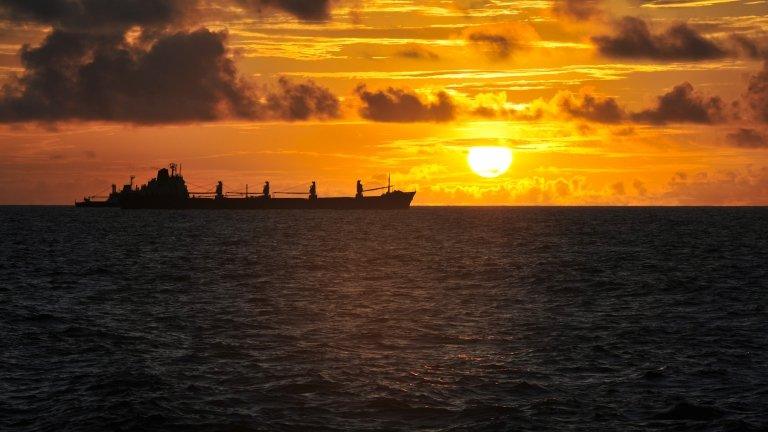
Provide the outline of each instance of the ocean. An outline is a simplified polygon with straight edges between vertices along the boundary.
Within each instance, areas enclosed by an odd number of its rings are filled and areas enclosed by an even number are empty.
[[[131,211],[53,207],[0,207],[0,431],[20,431],[763,431],[768,430],[768,208],[416,208],[406,211]]]

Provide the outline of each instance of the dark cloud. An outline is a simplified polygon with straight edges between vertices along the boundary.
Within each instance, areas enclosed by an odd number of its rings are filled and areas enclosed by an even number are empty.
[[[177,30],[188,27],[198,17],[202,5],[243,6],[246,11],[256,12],[280,10],[307,21],[320,21],[329,18],[332,0],[0,0],[0,20],[13,23],[28,22],[51,26],[53,30],[38,47],[24,46],[19,55],[24,71],[0,89],[0,122],[54,122],[72,120],[125,122],[147,124],[210,121],[224,118],[297,120],[338,117],[339,100],[326,89],[312,82],[296,83],[281,79],[274,88],[258,92],[240,76],[226,46],[226,34],[202,29],[195,31]],[[138,40],[127,41],[127,31],[136,26],[141,28]]]
[[[433,102],[422,101],[415,93],[390,87],[385,90],[370,92],[363,84],[355,90],[363,103],[360,112],[361,116],[370,120],[385,122],[445,122],[455,119],[457,107],[448,94],[442,91],[437,94],[437,101]]]
[[[548,119],[583,120],[592,123],[614,124],[629,123],[641,123],[657,125],[672,123],[688,123],[713,124],[735,119],[737,113],[734,106],[727,104],[718,96],[708,97],[698,94],[690,83],[686,82],[676,86],[668,92],[658,97],[655,106],[639,112],[629,112],[614,98],[582,92],[561,91],[549,99],[537,98],[521,108],[512,109],[497,105],[485,105],[461,107],[460,111],[476,117],[491,118],[507,118],[513,120],[534,122]],[[615,131],[614,135],[630,135],[635,132],[630,128],[619,131]]]
[[[602,13],[602,0],[556,0],[553,5],[553,9],[556,14],[580,21],[588,20]]]
[[[626,113],[614,98],[582,93],[577,94],[569,91],[560,91],[550,99],[537,98],[521,108],[508,108],[501,105],[490,106],[481,104],[473,107],[468,112],[475,117],[488,118],[494,118],[498,117],[521,121],[539,121],[544,119],[585,120],[589,122],[612,124],[620,123],[626,119]]]
[[[705,60],[725,57],[728,53],[712,41],[703,37],[695,30],[685,24],[676,24],[659,34],[652,34],[644,20],[634,17],[625,17],[616,24],[616,34],[609,36],[598,36],[591,38],[601,53],[607,56],[622,58],[644,58],[660,60]]]
[[[764,34],[762,37],[750,37],[739,34],[734,34],[729,37],[732,52],[739,54],[752,59],[764,59],[768,58],[768,43]]]
[[[102,28],[116,31],[134,25],[150,26],[157,25],[164,25],[179,20],[190,10],[196,7],[198,0],[9,0],[0,0],[0,18],[8,19],[12,21],[22,21],[42,23],[65,29],[82,31],[86,29]]]
[[[316,84],[312,81],[296,84],[285,78],[280,78],[277,91],[270,92],[267,97],[267,113],[269,117],[287,120],[306,120],[312,118],[327,119],[339,117],[340,109],[338,98],[327,89]]]
[[[414,44],[406,47],[395,52],[395,54],[400,57],[409,59],[420,60],[428,60],[435,61],[440,59],[439,55],[424,46]]]
[[[632,120],[643,123],[660,124],[675,122],[681,122],[710,124],[725,120],[725,105],[719,97],[706,98],[695,93],[693,87],[690,83],[686,82],[674,87],[670,92],[658,97],[657,107],[631,114]]]
[[[556,98],[556,102],[561,112],[566,114],[571,117],[580,118],[600,123],[618,123],[622,121],[625,115],[624,111],[620,107],[614,98],[599,98],[593,95],[587,94],[583,94],[578,96],[573,95],[561,96]]]
[[[581,120],[596,123],[615,124],[620,123],[626,119],[626,112],[614,98],[584,93],[574,93],[570,91],[560,91],[550,99],[537,98],[521,108],[513,108],[481,106],[471,111],[475,116],[491,118],[499,116],[522,121],[538,121],[546,119]],[[581,127],[588,127],[583,123]]]
[[[307,21],[324,21],[330,18],[332,0],[237,0],[241,5],[261,14],[263,10],[276,9],[284,11],[293,15],[300,19]]]
[[[240,77],[225,45],[226,34],[202,30],[164,34],[148,47],[132,45],[121,36],[66,32],[61,30],[53,31],[39,47],[24,46],[21,57],[25,72],[14,81],[4,86],[0,95],[0,122],[50,122],[74,120],[127,122],[146,124],[210,121],[226,118],[302,120],[311,117],[326,118],[338,115],[338,107],[331,99],[336,100],[328,92],[311,83],[297,86],[282,80],[277,91],[267,96],[267,103]]]
[[[745,97],[755,119],[760,122],[764,123],[768,123],[768,60],[765,60],[762,70],[752,75],[749,81]]]
[[[197,15],[198,7],[203,4],[202,0],[0,0],[0,18],[17,22],[33,22],[51,25],[61,29],[84,31],[88,29],[102,29],[116,31],[135,25],[144,26],[167,26],[190,16]],[[277,10],[285,12],[305,21],[324,21],[330,19],[332,0],[209,0],[204,3],[226,7],[238,4],[247,11],[260,14]]]
[[[736,132],[727,135],[728,142],[737,147],[748,148],[768,148],[768,137],[754,129],[744,128],[739,128]]]
[[[513,50],[518,46],[517,41],[506,36],[498,34],[493,34],[480,31],[471,33],[467,37],[468,41],[476,46],[491,57],[493,58],[504,59],[509,57]]]
[[[528,48],[531,41],[538,39],[538,35],[534,29],[528,24],[520,22],[507,22],[468,28],[464,31],[463,36],[472,47],[485,54],[492,60],[503,60],[508,58],[515,52],[522,49]]]

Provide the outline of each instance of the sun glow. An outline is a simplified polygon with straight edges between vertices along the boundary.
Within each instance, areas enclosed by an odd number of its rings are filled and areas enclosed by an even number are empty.
[[[470,147],[468,157],[468,163],[472,170],[480,176],[487,178],[492,178],[497,177],[505,173],[511,165],[513,157],[512,152],[509,148],[503,147]]]

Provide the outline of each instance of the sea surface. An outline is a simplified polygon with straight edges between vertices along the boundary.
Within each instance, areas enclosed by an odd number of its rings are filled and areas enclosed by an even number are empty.
[[[270,211],[131,211],[53,207],[0,207],[0,431],[768,431],[768,208],[414,208],[408,211]]]

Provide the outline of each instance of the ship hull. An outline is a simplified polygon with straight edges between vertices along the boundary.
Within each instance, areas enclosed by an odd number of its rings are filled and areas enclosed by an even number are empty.
[[[194,198],[170,199],[163,197],[139,196],[129,196],[124,198],[121,203],[121,207],[125,209],[195,209],[218,210],[272,210],[276,209],[297,210],[386,210],[409,209],[416,192],[394,192],[383,196],[356,198],[348,197],[308,199],[300,198],[265,198],[261,197],[245,198]]]
[[[106,201],[82,201],[75,203],[75,207],[80,208],[119,208],[121,203]]]

